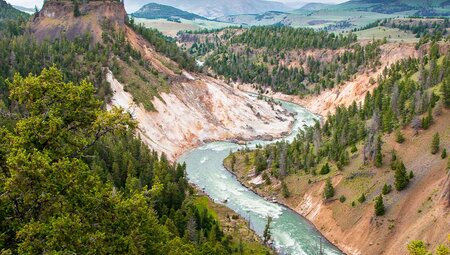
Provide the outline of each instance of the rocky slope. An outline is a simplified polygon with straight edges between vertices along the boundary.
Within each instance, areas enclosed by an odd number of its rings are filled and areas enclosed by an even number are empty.
[[[232,88],[222,82],[200,74],[188,73],[179,69],[178,64],[161,54],[141,36],[125,25],[125,11],[122,3],[111,1],[92,1],[87,4],[80,5],[81,17],[74,17],[73,13],[74,7],[71,1],[47,1],[39,15],[30,26],[32,31],[38,39],[42,40],[46,38],[55,39],[61,37],[64,33],[67,38],[72,39],[85,33],[90,33],[93,42],[102,42],[102,35],[105,27],[121,30],[125,36],[128,43],[141,54],[143,60],[147,61],[155,71],[164,76],[169,84],[168,91],[160,92],[158,96],[150,99],[157,110],[152,112],[145,110],[142,104],[136,104],[132,96],[126,89],[126,76],[124,85],[115,79],[111,72],[107,72],[106,79],[111,85],[113,93],[111,104],[122,107],[132,113],[139,123],[140,137],[153,149],[160,153],[165,153],[170,160],[175,160],[180,154],[193,147],[207,141],[231,139],[242,140],[258,138],[268,139],[281,136],[289,131],[293,120],[292,116],[280,107],[255,98]],[[128,73],[135,72],[131,68]]]
[[[430,147],[433,134],[439,132],[441,136],[441,148],[450,148],[450,111],[444,110],[441,115],[435,117],[436,121],[429,130],[423,131],[416,137],[411,127],[404,130],[406,141],[403,145],[396,143],[394,134],[384,136],[383,154],[388,158],[393,148],[398,152],[398,156],[404,160],[407,170],[414,172],[415,176],[407,190],[401,192],[393,191],[385,202],[387,214],[382,217],[375,217],[373,202],[374,194],[379,194],[383,183],[393,183],[393,176],[386,173],[393,172],[387,164],[380,169],[364,165],[358,152],[352,156],[351,164],[333,178],[332,182],[335,189],[335,200],[324,202],[323,195],[325,180],[310,183],[296,176],[290,176],[285,181],[291,193],[288,199],[283,198],[280,191],[282,183],[273,179],[271,185],[261,185],[264,181],[260,178],[259,182],[251,173],[241,169],[235,172],[243,183],[263,196],[280,201],[308,219],[331,241],[346,253],[358,255],[369,254],[407,254],[406,244],[412,240],[420,239],[425,241],[430,249],[436,248],[438,244],[445,243],[450,229],[450,181],[450,174],[447,168],[448,159],[442,160],[440,154],[431,156]],[[337,88],[302,99],[277,93],[268,93],[272,96],[295,102],[304,105],[309,109],[326,117],[328,113],[333,113],[338,105],[350,105],[353,101],[362,102],[366,93],[377,87],[377,83],[369,83],[370,78],[376,79],[383,69],[396,61],[410,57],[416,57],[423,53],[415,50],[413,45],[387,44],[382,47],[382,66],[378,69],[359,73],[354,79]],[[366,203],[351,206],[351,201],[355,201],[362,193],[366,191]],[[252,85],[235,85],[249,92],[253,90]],[[441,44],[441,52],[446,52],[448,46]],[[340,202],[338,198],[343,195],[348,201]],[[353,175],[364,171],[364,176]],[[230,168],[229,159],[224,163]]]
[[[445,243],[450,226],[449,201],[448,193],[450,188],[449,178],[450,174],[446,168],[448,159],[443,161],[439,155],[431,155],[428,144],[431,144],[432,136],[435,132],[441,132],[443,139],[442,148],[450,148],[450,112],[446,111],[437,121],[433,127],[418,136],[413,136],[413,129],[408,129],[406,133],[407,143],[400,145],[395,142],[394,135],[386,136],[385,156],[389,154],[392,149],[396,149],[400,157],[405,160],[405,164],[408,170],[414,171],[415,177],[407,190],[400,192],[394,192],[385,203],[387,214],[382,217],[375,217],[372,201],[374,197],[367,197],[367,203],[352,208],[336,199],[325,203],[322,197],[325,182],[319,182],[315,184],[304,194],[301,202],[289,201],[290,206],[314,223],[326,237],[349,254],[406,254],[406,244],[412,240],[425,240],[430,247],[434,249],[439,243]],[[377,185],[377,183],[392,182],[390,178],[386,178],[384,172],[392,171],[387,166],[380,170],[375,168],[368,170],[373,176],[369,182],[364,185],[368,187]],[[349,187],[349,181],[341,176],[336,176],[333,181],[338,197],[343,194],[350,198]],[[356,167],[353,163],[349,168]]]
[[[45,2],[43,7],[39,13],[39,16],[32,21],[31,26],[31,31],[39,41],[47,38],[52,39],[60,38],[64,36],[68,39],[72,40],[77,37],[81,36],[85,34],[90,34],[94,43],[101,42],[102,34],[105,26],[109,26],[118,29],[125,26],[126,13],[122,3],[114,1],[91,1],[87,4],[80,4],[79,8],[81,17],[74,17],[74,6],[72,1],[56,1],[50,0]]]
[[[154,99],[153,103],[156,108],[157,112],[148,112],[141,106],[135,104],[131,95],[123,90],[123,86],[109,73],[107,77],[114,92],[112,104],[123,108],[130,112],[138,120],[141,139],[156,151],[165,153],[169,159],[174,159],[187,150],[207,141],[232,139],[241,140],[251,140],[256,138],[269,139],[281,136],[288,132],[293,118],[278,105],[271,105],[264,101],[257,99],[230,87],[224,83],[205,76],[185,73],[190,79],[175,85],[171,93],[162,93],[160,98]]]
[[[289,176],[285,180],[290,191],[290,198],[283,198],[280,191],[281,183],[272,177],[270,185],[262,185],[264,180],[255,178],[252,170],[247,172],[244,166],[244,160],[238,155],[233,172],[242,183],[259,194],[270,199],[275,199],[291,208],[312,222],[321,232],[325,237],[347,254],[357,255],[372,254],[407,254],[406,245],[413,240],[424,240],[429,248],[433,250],[440,244],[445,243],[450,229],[450,173],[448,169],[448,158],[442,159],[439,154],[431,155],[429,146],[434,133],[439,132],[441,136],[441,149],[450,147],[450,110],[444,110],[430,129],[421,132],[417,137],[411,127],[403,131],[407,142],[400,144],[396,143],[394,134],[384,136],[383,154],[388,157],[393,149],[397,150],[397,155],[404,160],[407,171],[414,171],[414,177],[406,190],[400,192],[392,191],[385,199],[386,215],[377,218],[374,213],[374,197],[380,193],[381,187],[384,183],[393,183],[393,176],[392,171],[387,163],[381,168],[376,168],[372,166],[363,167],[359,153],[353,154],[351,164],[331,179],[335,190],[335,198],[327,201],[323,200],[324,180],[316,180],[311,183],[296,176]],[[362,191],[367,192],[365,203],[356,202]],[[226,168],[231,169],[229,157],[225,162]],[[343,202],[339,201],[339,196],[344,196],[348,199]],[[364,173],[361,177],[353,173]],[[351,201],[356,201],[355,206]]]
[[[140,123],[141,136],[151,147],[159,152],[163,152],[171,159],[175,159],[185,151],[204,142],[216,140],[234,139],[239,140],[251,140],[255,138],[265,138],[280,137],[289,132],[293,118],[280,107],[257,99],[233,88],[221,81],[207,76],[185,72],[180,75],[167,68],[167,64],[170,60],[159,54],[141,37],[130,29],[126,28],[127,37],[131,45],[141,53],[158,71],[171,76],[174,81],[170,89],[170,93],[161,93],[161,99],[154,99],[153,103],[156,108],[156,112],[146,112],[142,106],[135,106],[129,99],[129,94],[120,92],[122,87],[118,84],[110,81],[115,92],[112,103],[127,109],[135,108],[137,119]]]

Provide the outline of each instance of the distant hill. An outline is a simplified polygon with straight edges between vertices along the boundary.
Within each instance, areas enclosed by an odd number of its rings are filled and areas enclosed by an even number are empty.
[[[334,5],[330,4],[318,3],[308,3],[300,8],[300,10],[312,11],[316,11],[321,10],[327,8]]]
[[[343,3],[334,5],[330,5],[318,3],[311,3],[289,12],[266,12],[262,14],[251,14],[233,15],[217,18],[217,21],[232,23],[238,25],[256,26],[261,25],[280,25],[296,27],[309,27],[317,29],[324,29],[330,31],[343,31],[362,27],[366,25],[381,19],[400,17],[417,16],[431,17],[435,16],[442,17],[450,17],[450,0],[429,0],[425,1],[421,0],[353,0]]]
[[[21,6],[16,5],[12,5],[14,8],[20,11],[24,12],[28,14],[32,14],[35,13],[35,9]]]
[[[155,19],[173,19],[182,18],[187,20],[202,19],[206,20],[207,19],[199,15],[178,9],[174,7],[155,3],[149,3],[140,8],[140,9],[131,15],[138,18]]]
[[[26,17],[29,15],[16,9],[5,1],[4,0],[0,0],[0,22],[7,19],[16,19],[19,17]]]
[[[217,18],[216,21],[236,24],[243,25],[253,26],[254,25],[271,25],[280,23],[289,13],[274,11],[270,11],[260,14],[251,14],[231,15]]]
[[[257,14],[264,13],[268,11],[288,11],[293,9],[282,3],[273,1],[255,0],[182,0],[151,0],[156,3],[170,6],[208,18],[215,18],[225,16],[241,14]],[[139,0],[130,0],[125,3],[129,6],[135,6]]]
[[[423,16],[450,16],[450,0],[430,0],[426,1],[422,0],[353,0],[328,8],[334,10],[361,11],[368,12],[372,12],[384,14],[401,14]]]

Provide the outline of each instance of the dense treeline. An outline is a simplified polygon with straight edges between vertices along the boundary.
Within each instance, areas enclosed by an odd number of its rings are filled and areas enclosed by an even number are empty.
[[[416,35],[417,38],[421,38],[419,45],[427,43],[431,41],[438,41],[449,34],[447,29],[450,27],[450,24],[448,18],[441,19],[436,20],[424,19],[415,19],[412,18],[408,19],[385,19],[380,21],[380,25],[388,27],[397,28],[405,31],[409,31]]]
[[[269,26],[264,27],[253,27],[249,29],[226,29],[199,34],[193,34],[179,33],[178,38],[181,42],[189,43],[189,54],[205,60],[205,66],[211,69],[214,74],[222,76],[226,79],[239,82],[255,84],[262,93],[267,88],[289,94],[304,95],[314,93],[320,93],[322,90],[332,88],[348,80],[364,67],[369,68],[374,68],[380,64],[379,58],[380,52],[379,46],[386,42],[383,40],[375,41],[363,46],[355,42],[357,38],[351,34],[347,36],[337,35],[323,31],[317,31],[310,29]]]
[[[379,66],[379,56],[380,50],[378,46],[384,42],[376,41],[364,46],[356,44],[350,49],[332,56],[330,61],[320,61],[311,56],[305,57],[300,59],[305,65],[288,67],[286,64],[280,64],[280,62],[288,62],[290,57],[288,54],[254,50],[248,48],[241,50],[231,47],[230,48],[220,47],[211,55],[207,57],[205,65],[211,68],[219,75],[221,75],[228,79],[245,83],[254,83],[260,86],[262,92],[265,87],[269,87],[276,91],[280,91],[287,94],[297,94],[301,95],[313,93],[319,93],[323,90],[332,88],[344,81],[348,80],[364,66],[369,68]]]
[[[7,88],[4,80],[17,72],[23,75],[30,73],[39,73],[42,69],[56,64],[62,70],[65,80],[72,80],[79,83],[82,76],[87,77],[94,82],[99,91],[100,96],[104,97],[108,94],[106,85],[101,82],[103,82],[102,67],[106,65],[109,58],[109,53],[98,45],[91,49],[89,42],[90,40],[88,36],[78,38],[74,41],[69,41],[63,38],[54,42],[45,41],[41,43],[37,42],[33,37],[26,35],[16,37],[8,37],[0,39],[0,57],[6,61],[0,62],[0,87],[3,95],[6,96]]]
[[[164,155],[160,157],[134,137],[133,130],[136,124],[129,116],[114,108],[109,112],[102,110],[103,98],[109,96],[109,87],[103,78],[106,66],[119,76],[122,62],[132,67],[138,65],[143,78],[153,75],[163,79],[127,42],[124,33],[105,28],[101,43],[93,45],[89,34],[70,41],[63,38],[58,40],[38,42],[23,29],[24,22],[11,21],[11,26],[3,30],[0,40],[0,60],[0,80],[2,100],[0,106],[0,254],[80,253],[85,254],[228,254],[243,250],[231,236],[225,235],[211,212],[196,205],[193,188],[188,184],[185,174],[185,165],[171,164]],[[41,76],[32,76],[41,72]]]
[[[282,180],[285,176],[302,171],[308,174],[326,174],[330,172],[328,164],[335,164],[339,170],[350,162],[350,154],[357,151],[357,145],[363,143],[361,154],[365,163],[370,163],[378,167],[382,166],[386,161],[382,154],[382,135],[396,130],[400,135],[398,142],[402,142],[401,137],[401,129],[409,124],[416,130],[428,128],[433,122],[433,109],[439,110],[442,106],[449,107],[450,95],[450,55],[440,56],[437,44],[433,42],[428,56],[423,57],[419,60],[415,59],[404,60],[383,71],[382,77],[378,81],[379,85],[373,92],[367,94],[363,104],[354,103],[348,107],[338,107],[334,115],[329,115],[322,126],[317,122],[315,126],[308,128],[301,132],[292,143],[280,142],[255,152],[255,167],[257,174],[269,169],[271,175]],[[407,172],[400,158],[393,155],[391,166],[396,172],[396,188],[400,190],[405,188],[413,174]],[[411,77],[418,74],[418,82]],[[439,89],[434,88],[439,85]]]
[[[323,31],[315,31],[314,29],[302,28],[295,28],[284,26],[256,26],[247,30],[242,34],[232,38],[231,43],[241,43],[253,48],[266,48],[270,50],[284,50],[328,48],[335,49],[343,47],[348,47],[351,43],[356,42],[356,36],[352,34],[345,36],[341,34],[337,35]]]
[[[44,68],[55,65],[61,70],[66,81],[80,82],[84,77],[93,82],[97,90],[96,92],[98,96],[108,102],[111,95],[109,84],[105,81],[106,68],[110,69],[118,79],[125,76],[121,73],[133,73],[136,77],[127,76],[128,80],[133,80],[128,89],[138,103],[142,103],[147,110],[154,110],[151,100],[168,81],[166,76],[157,72],[150,64],[142,58],[141,54],[130,46],[123,31],[116,31],[105,23],[103,25],[102,42],[94,44],[90,34],[81,35],[73,40],[69,40],[63,37],[59,39],[38,41],[24,30],[26,23],[21,19],[17,21],[8,21],[10,25],[3,30],[4,36],[0,37],[0,57],[6,61],[0,61],[0,91],[4,104],[0,104],[0,108],[9,107],[8,96],[8,90],[5,84],[4,80],[11,77],[16,71],[25,76],[29,73],[37,74]],[[155,37],[165,41],[160,35],[156,33]]]
[[[19,35],[9,34],[0,38],[0,58],[4,60],[0,62],[0,92],[3,96],[4,101],[8,107],[7,92],[8,89],[5,83],[5,78],[11,78],[15,72],[25,75],[30,73],[37,74],[43,69],[55,65],[62,71],[64,79],[67,81],[79,82],[85,78],[94,83],[99,97],[104,98],[107,102],[111,93],[108,85],[104,79],[104,68],[109,67],[114,70],[113,62],[111,60],[113,55],[128,61],[131,59],[139,60],[141,57],[139,53],[133,49],[126,41],[124,34],[120,32],[104,32],[102,36],[103,38],[103,43],[92,44],[92,39],[90,35],[86,34],[71,41],[63,37],[53,41],[47,40],[39,42],[31,35],[27,33],[23,33],[23,27],[25,24],[20,21],[10,21],[10,27],[3,31],[22,31]],[[146,65],[149,70],[150,66]]]
[[[94,97],[94,85],[85,81],[78,84],[64,82],[63,74],[55,68],[43,69],[41,76],[30,76],[26,78],[16,75],[13,82],[8,84],[10,88],[10,100],[16,103],[21,112],[16,112],[15,125],[8,129],[0,127],[0,251],[7,254],[26,253],[34,254],[49,253],[116,254],[229,254],[233,252],[230,243],[231,237],[224,235],[217,222],[206,210],[200,211],[190,200],[192,191],[185,178],[185,166],[171,164],[163,157],[159,158],[130,133],[135,124],[128,115],[117,109],[107,112],[100,109],[102,102]]]

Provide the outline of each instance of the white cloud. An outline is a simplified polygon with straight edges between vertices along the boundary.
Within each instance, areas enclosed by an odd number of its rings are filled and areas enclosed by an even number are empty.
[[[38,6],[38,8],[41,8],[43,1],[41,0],[5,0],[10,4],[24,7],[35,8],[33,7]]]

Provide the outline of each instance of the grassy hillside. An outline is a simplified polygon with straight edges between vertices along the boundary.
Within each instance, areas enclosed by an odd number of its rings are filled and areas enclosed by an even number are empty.
[[[316,11],[324,9],[332,6],[331,4],[317,3],[309,3],[297,10],[308,11]]]
[[[372,0],[354,0],[331,7],[330,9],[337,10],[344,10],[374,12],[379,13],[388,14],[411,13],[411,15],[423,16],[446,16],[450,15],[450,4],[448,1],[442,0],[420,1],[418,0]]]
[[[340,31],[353,29],[361,27],[380,19],[415,16],[450,16],[450,2],[442,0],[422,1],[416,1],[396,0],[392,1],[382,0],[355,0],[336,5],[310,4],[289,13],[276,13],[270,12],[262,14],[250,14],[221,17],[216,20],[221,21],[252,26],[255,25],[268,25],[275,24],[296,27],[309,27],[317,29],[336,30]]]
[[[364,40],[381,39],[386,38],[390,42],[398,42],[415,43],[420,40],[414,34],[408,31],[404,31],[397,28],[391,28],[380,26],[372,28],[354,32],[357,36],[359,40]]]
[[[155,3],[149,3],[140,8],[140,9],[132,14],[133,17],[151,19],[165,19],[176,20],[181,19],[192,20],[196,19],[203,20],[207,20],[204,17],[188,12],[169,6]]]
[[[167,36],[175,37],[179,31],[197,31],[207,29],[218,29],[235,25],[230,23],[222,22],[207,20],[201,19],[203,20],[193,19],[195,20],[180,19],[176,20],[158,19],[154,19],[136,18],[134,23],[141,24],[148,28],[156,29],[162,33]]]

